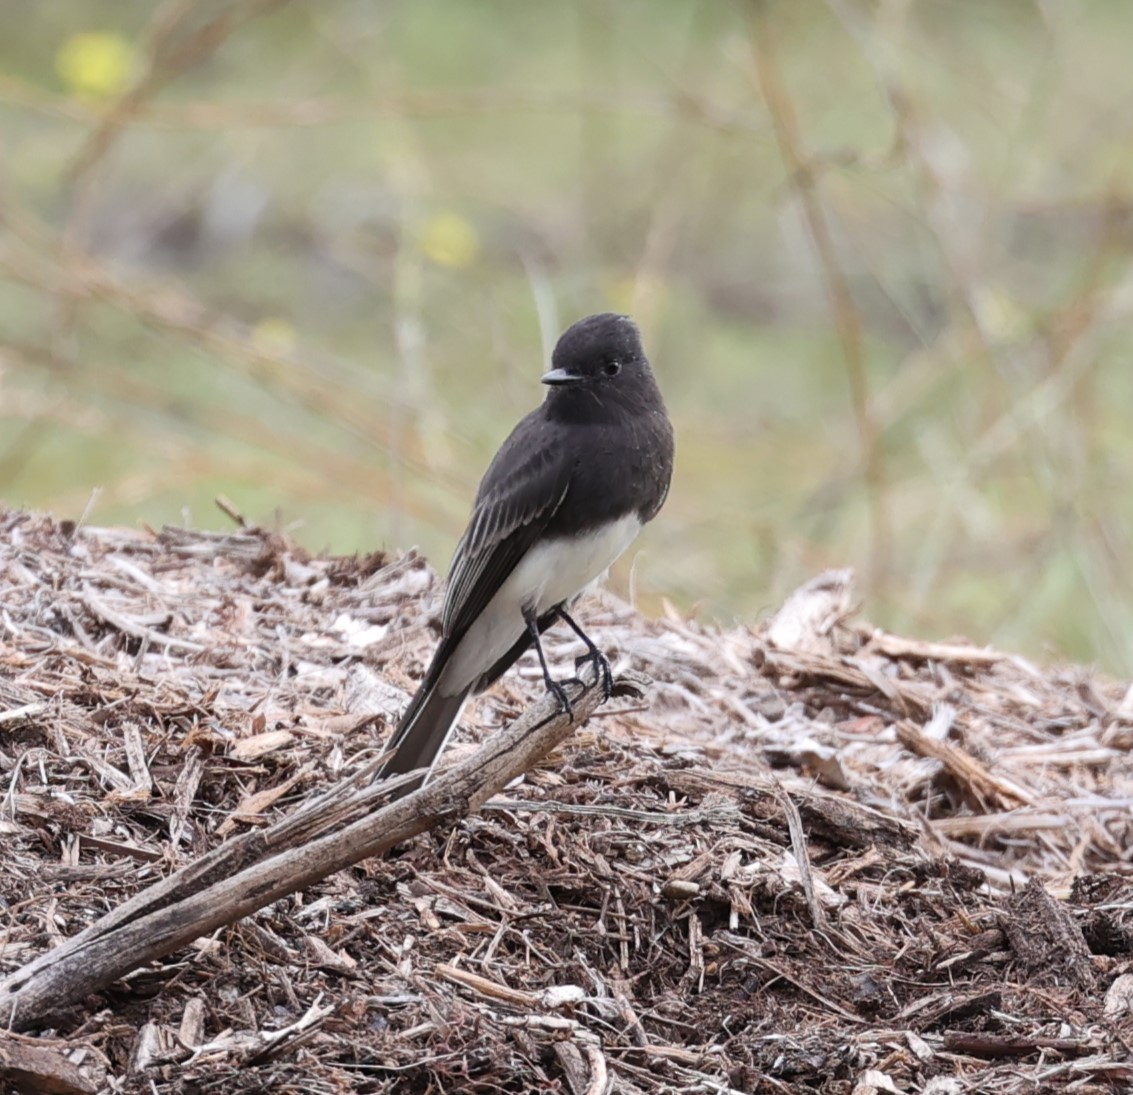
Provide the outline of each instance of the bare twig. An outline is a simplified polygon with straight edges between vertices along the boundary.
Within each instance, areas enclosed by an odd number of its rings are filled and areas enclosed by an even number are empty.
[[[790,185],[799,200],[823,276],[843,354],[869,497],[872,535],[869,580],[872,590],[883,593],[889,544],[884,454],[881,433],[871,408],[861,319],[838,255],[826,211],[819,194],[817,180],[805,148],[795,109],[779,70],[766,0],[751,0],[753,16],[751,42],[756,79],[773,124]]]

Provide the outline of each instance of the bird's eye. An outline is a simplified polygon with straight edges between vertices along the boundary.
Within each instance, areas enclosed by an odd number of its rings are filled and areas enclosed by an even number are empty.
[[[620,372],[621,366],[620,362],[612,361],[606,364],[603,369],[604,374],[608,377],[614,377]]]

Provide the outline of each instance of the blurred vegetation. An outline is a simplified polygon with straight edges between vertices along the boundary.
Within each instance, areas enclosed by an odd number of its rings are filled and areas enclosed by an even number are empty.
[[[1074,656],[1126,673],[1133,654],[1130,311],[1133,307],[1133,7],[1122,0],[568,0],[552,5],[500,0],[163,0],[52,0],[22,7],[0,38],[0,492],[10,502],[99,522],[227,524],[211,500],[223,492],[252,519],[278,522],[311,546],[347,551],[419,544],[443,568],[486,462],[515,419],[542,397],[537,377],[558,332],[578,315],[614,307],[638,318],[678,428],[678,472],[668,507],[613,578],[651,611],[670,601],[725,621],[754,618],[823,566],[855,565],[872,620],[928,636],[962,633],[1041,656]]]

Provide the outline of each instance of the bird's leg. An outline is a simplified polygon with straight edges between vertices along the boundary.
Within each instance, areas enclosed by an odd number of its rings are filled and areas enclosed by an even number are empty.
[[[535,647],[540,663],[546,688],[555,697],[560,709],[573,721],[573,708],[568,696],[562,686],[552,678],[541,643],[541,639],[537,619],[534,613],[525,612],[524,616],[527,628]]]
[[[561,605],[556,611],[558,616],[571,628],[587,648],[587,654],[576,659],[576,668],[583,663],[588,662],[593,665],[603,693],[603,699],[608,700],[612,694],[613,686],[612,672],[608,659],[567,612]]]

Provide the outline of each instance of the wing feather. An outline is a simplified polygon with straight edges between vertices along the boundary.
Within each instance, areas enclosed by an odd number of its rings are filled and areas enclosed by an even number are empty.
[[[473,515],[453,557],[442,619],[443,635],[447,639],[461,635],[474,622],[547,525],[563,501],[570,486],[572,464],[545,439],[539,410],[523,420],[504,443],[485,475],[479,489]]]

